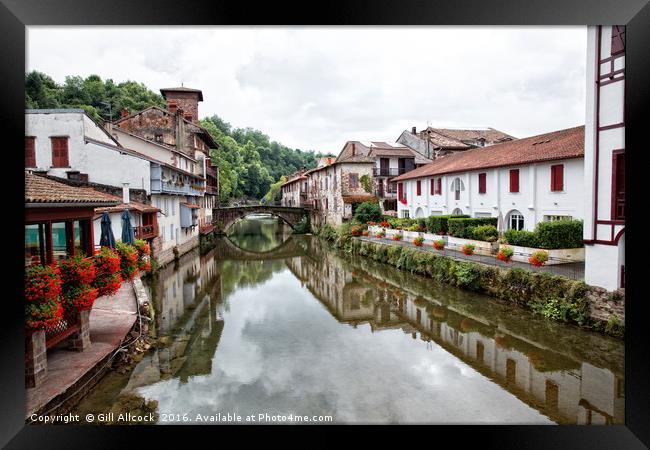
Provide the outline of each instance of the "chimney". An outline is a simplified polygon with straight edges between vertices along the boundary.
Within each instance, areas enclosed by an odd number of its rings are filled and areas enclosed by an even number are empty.
[[[130,200],[129,183],[122,183],[123,185],[123,203],[125,204],[129,204]]]
[[[416,132],[416,127],[414,127],[416,126],[412,127],[412,134],[414,135],[418,134]]]
[[[191,112],[184,112],[183,115],[184,119],[185,119],[191,122],[192,120],[193,122],[193,116]]]
[[[178,103],[176,100],[168,99],[167,102],[167,107],[168,111],[172,114],[175,114],[178,108]]]
[[[120,117],[122,118],[126,117],[130,115],[130,113],[128,109],[124,108],[125,109],[122,109],[120,113]]]
[[[356,155],[355,154],[355,144],[353,141],[352,146],[352,156]]]

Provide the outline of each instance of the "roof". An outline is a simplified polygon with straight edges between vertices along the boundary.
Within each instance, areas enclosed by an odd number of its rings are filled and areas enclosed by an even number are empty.
[[[202,91],[198,89],[194,89],[185,87],[173,87],[171,88],[161,88],[160,90],[161,94],[165,99],[167,98],[166,93],[167,92],[191,92],[198,93],[199,95],[199,101],[203,101]]]
[[[113,206],[119,203],[115,196],[100,192],[88,187],[77,187],[68,185],[51,179],[46,177],[27,172],[25,172],[25,204],[41,204],[46,203],[57,204],[66,203],[64,204],[75,203],[80,207],[105,206]]]
[[[426,131],[431,131],[445,137],[464,142],[465,141],[474,141],[483,138],[489,143],[496,142],[508,139],[516,139],[516,138],[498,130],[489,127],[469,129],[441,128],[427,127]]]
[[[442,157],[426,165],[394,178],[393,181],[399,181],[436,175],[507,166],[511,166],[531,163],[584,157],[584,126],[566,129],[521,139],[517,139],[490,146],[473,149]]]
[[[358,154],[342,158],[338,158],[331,164],[350,163],[370,163],[374,164],[376,159],[372,156]]]
[[[183,202],[181,202],[180,205],[191,209],[200,209],[200,207],[199,205]]]
[[[155,207],[151,205],[141,203],[130,200],[128,204],[122,202],[122,197],[115,196],[107,194],[115,199],[115,201],[119,202],[117,205],[113,206],[97,208],[96,207],[95,212],[99,213],[106,212],[119,212],[128,209],[132,211],[136,211],[140,213],[150,213],[162,211],[160,209]]]
[[[27,114],[61,114],[66,113],[79,114],[83,114],[90,120],[108,137],[119,146],[120,146],[119,142],[99,123],[92,117],[83,109],[79,108],[57,108],[55,109],[26,109],[25,112]]]
[[[113,129],[111,131],[125,134],[129,136],[147,143],[175,153],[179,154],[188,159],[196,163],[198,160],[179,150],[175,147],[170,146],[163,143],[155,142],[157,141],[147,139],[127,131],[118,127]]]
[[[415,164],[426,164],[432,161],[432,160],[425,157],[421,154],[414,150],[404,146],[405,147],[394,148],[390,149],[386,148],[372,148],[369,154],[370,156],[381,157],[395,156],[396,157],[414,157],[415,161]]]
[[[295,176],[291,178],[284,182],[281,186],[287,186],[285,185],[291,184],[298,181],[301,181],[308,178],[308,177],[303,174],[307,172],[304,172],[304,173],[298,176]]]

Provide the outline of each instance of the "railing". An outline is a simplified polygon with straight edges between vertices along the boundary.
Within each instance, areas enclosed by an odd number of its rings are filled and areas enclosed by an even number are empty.
[[[45,330],[46,348],[48,349],[53,347],[74,333],[79,331],[80,327],[78,322],[75,318],[64,315],[64,316],[57,324],[46,327]]]
[[[146,239],[156,237],[158,233],[157,226],[153,225],[145,225],[139,226],[134,227],[134,234],[136,239]]]
[[[205,191],[207,194],[218,195],[218,188],[215,186],[207,185],[206,187],[206,191]]]
[[[415,169],[415,167],[411,169],[403,168],[378,168],[374,167],[373,170],[373,176],[384,176],[391,177],[400,175]]]

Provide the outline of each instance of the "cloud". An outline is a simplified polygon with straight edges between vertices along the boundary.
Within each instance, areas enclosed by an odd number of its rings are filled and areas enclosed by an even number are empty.
[[[286,146],[337,153],[347,140],[395,140],[402,130],[417,126],[491,126],[521,138],[584,123],[586,43],[586,27],[293,27],[28,27],[27,70],[41,70],[61,83],[67,75],[98,75],[120,81],[129,79],[142,82],[153,90],[182,84],[203,90],[205,100],[200,106],[200,116],[217,114],[236,127],[255,127]]]

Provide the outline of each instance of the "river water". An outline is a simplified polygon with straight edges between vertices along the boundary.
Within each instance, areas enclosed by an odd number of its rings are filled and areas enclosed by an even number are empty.
[[[158,423],[246,423],[252,416],[259,423],[295,423],[295,415],[322,423],[543,424],[616,424],[624,422],[623,341],[542,319],[529,312],[491,298],[460,290],[362,258],[356,260],[331,250],[313,236],[292,236],[289,229],[271,217],[257,217],[238,222],[228,237],[219,239],[215,248],[202,255],[198,248],[145,281],[155,307],[155,331],[165,344],[147,353],[132,371],[124,374],[109,373],[75,409],[80,413],[108,411],[120,397],[126,394],[157,401]]]

